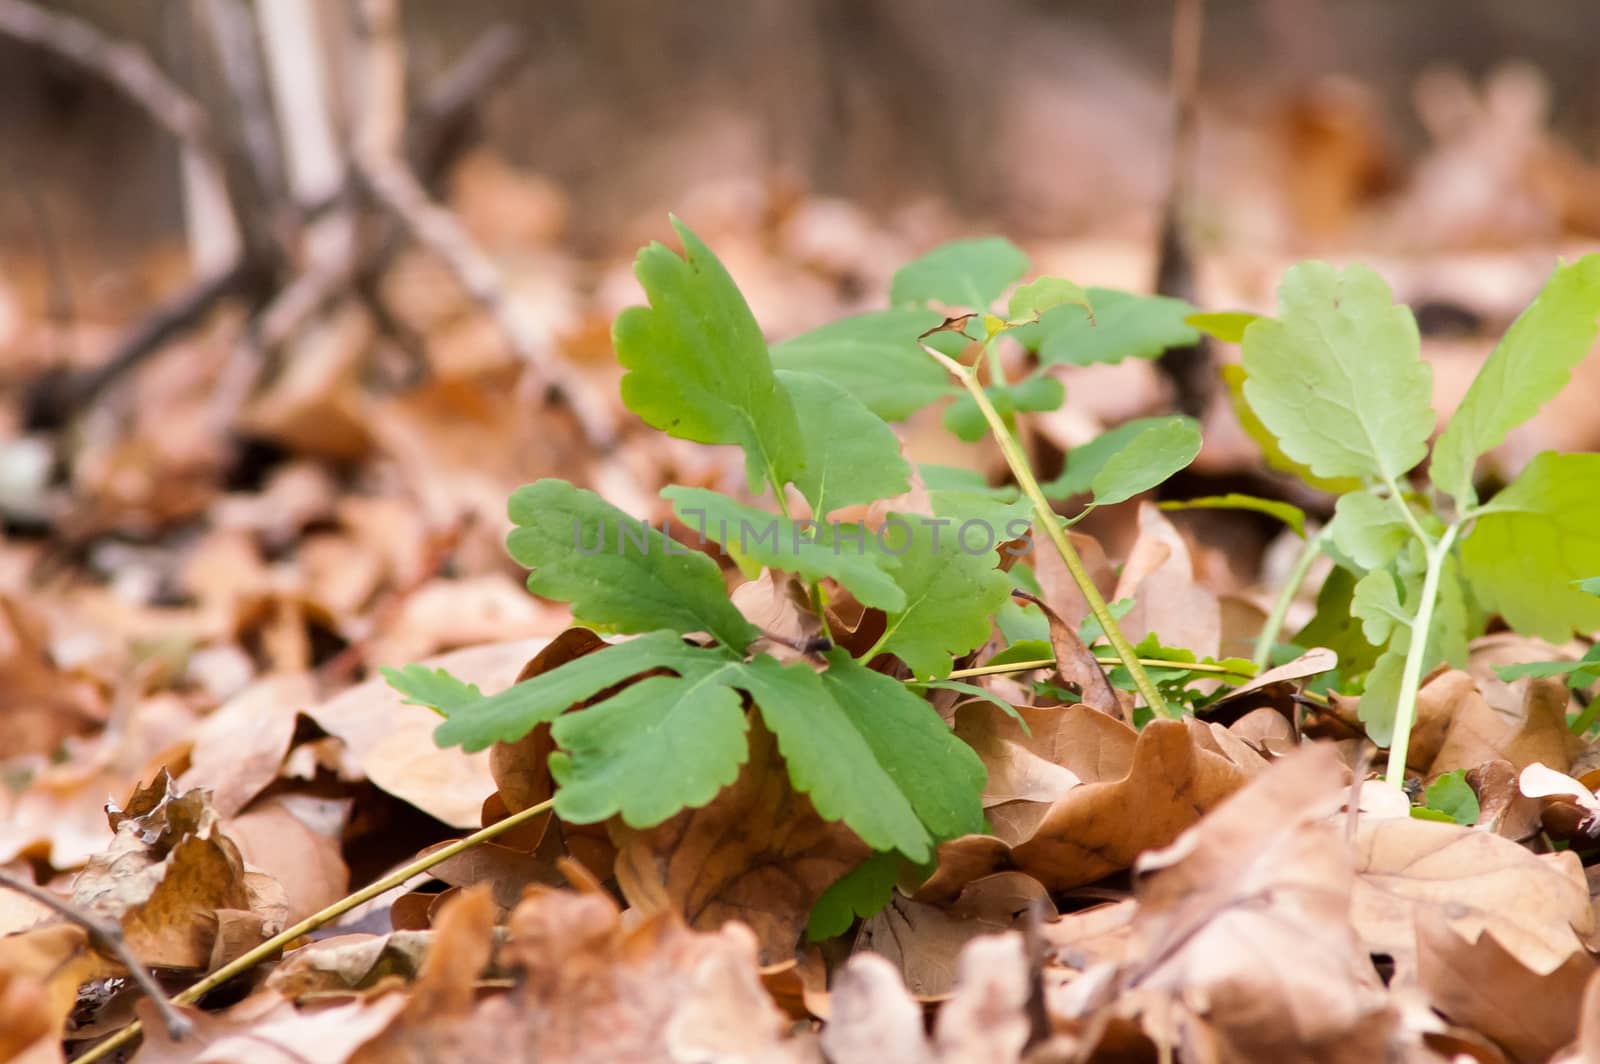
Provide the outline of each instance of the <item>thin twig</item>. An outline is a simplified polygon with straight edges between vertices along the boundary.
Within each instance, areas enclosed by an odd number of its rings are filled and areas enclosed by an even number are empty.
[[[402,884],[448,859],[549,811],[555,802],[553,798],[519,811],[464,838],[426,854],[363,888],[335,902],[240,956],[171,998],[170,1005],[189,1005],[276,954],[295,940],[364,903]],[[89,1064],[106,1056],[138,1036],[143,1028],[137,1021],[123,1028],[76,1059],[75,1064]]]
[[[0,868],[0,886],[24,895],[52,910],[87,933],[91,945],[99,952],[113,957],[125,967],[143,992],[154,1002],[174,1040],[182,1040],[192,1029],[190,1022],[167,1001],[161,988],[127,946],[120,926],[83,911],[39,886]]]
[[[0,33],[51,52],[104,79],[141,107],[155,122],[176,138],[216,158],[212,145],[210,120],[204,108],[162,72],[143,50],[110,37],[80,18],[45,10],[23,0],[0,0]]]
[[[561,368],[549,344],[519,302],[507,294],[496,265],[463,228],[453,214],[431,199],[403,156],[405,56],[395,0],[366,0],[363,6],[365,97],[356,160],[358,174],[375,197],[401,220],[414,237],[448,267],[471,298],[491,316],[515,352],[540,376],[543,387],[569,404],[590,444],[603,448],[612,442],[615,432],[608,408],[585,390],[562,381]]]

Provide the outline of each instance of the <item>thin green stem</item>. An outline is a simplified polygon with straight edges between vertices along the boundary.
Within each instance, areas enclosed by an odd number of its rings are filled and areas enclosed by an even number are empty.
[[[1031,671],[1038,669],[1054,667],[1057,663],[1053,658],[1033,661],[1013,662],[955,670],[946,678],[959,679]],[[1240,672],[1223,665],[1154,658],[1137,658],[1138,663],[1143,666],[1157,668],[1173,668],[1202,673],[1208,673],[1248,680],[1254,678],[1251,674]],[[1095,661],[1103,667],[1114,667],[1124,664],[1123,659],[1109,656],[1096,657]]]
[[[1253,648],[1253,659],[1257,665],[1263,668],[1268,666],[1272,651],[1281,633],[1288,613],[1305,581],[1311,567],[1320,554],[1326,533],[1325,525],[1322,530],[1307,539],[1285,579]]]
[[[1417,698],[1433,615],[1443,568],[1461,526],[1452,522],[1446,529],[1439,541],[1428,545],[1426,570],[1417,608],[1411,623],[1410,639],[1402,671],[1395,710],[1395,717],[1386,780],[1391,785],[1403,787],[1411,730],[1415,720]],[[1422,542],[1429,543],[1425,535]]]
[[[1156,686],[1139,662],[1138,656],[1122,632],[1043,493],[1020,446],[970,369],[924,344],[923,349],[959,381],[978,405],[1018,484],[1033,504],[1036,524],[1042,527],[1056,549],[1118,656],[1126,665],[1136,688],[1148,706],[1158,716],[1177,719],[1182,715],[1168,707]]]
[[[1404,520],[1415,537],[1425,546],[1429,546],[1432,542],[1431,538],[1422,527],[1411,508],[1407,503],[1395,479],[1390,477],[1384,481],[1390,492],[1390,497],[1400,512]]]
[[[474,833],[417,859],[384,877],[333,903],[245,953],[169,999],[172,1005],[188,1005],[276,954],[296,939],[340,916],[351,909],[396,887],[452,857],[549,811],[555,801],[551,798],[534,806],[521,810]],[[75,1064],[88,1064],[107,1056],[139,1035],[143,1028],[135,1021],[75,1059]]]

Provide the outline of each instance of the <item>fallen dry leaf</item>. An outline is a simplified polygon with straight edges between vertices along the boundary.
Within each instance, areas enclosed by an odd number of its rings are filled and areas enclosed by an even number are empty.
[[[1244,771],[1223,756],[1198,746],[1185,723],[1156,719],[1140,732],[1127,775],[1117,781],[1082,784],[1069,790],[1052,805],[1030,838],[1012,849],[1014,865],[1054,890],[1080,885],[1131,866],[1142,852],[1166,845],[1246,782]]]
[[[1486,929],[1521,963],[1536,973],[1549,974],[1578,952],[1593,923],[1586,883],[1578,857],[1570,852],[1536,855],[1500,836],[1455,825],[1415,819],[1363,820],[1356,835],[1356,882],[1351,911],[1354,926],[1369,950],[1394,957],[1398,966],[1414,971],[1419,911],[1430,908],[1443,914],[1453,932],[1472,941]]]
[[[165,773],[133,795],[125,810],[107,809],[115,834],[110,846],[92,859],[74,882],[72,904],[121,925],[130,952],[150,965],[199,969],[209,967],[226,913],[237,912],[248,927],[237,932],[259,943],[283,928],[288,907],[282,887],[265,874],[247,868],[236,844],[224,834],[203,790],[179,792]]]

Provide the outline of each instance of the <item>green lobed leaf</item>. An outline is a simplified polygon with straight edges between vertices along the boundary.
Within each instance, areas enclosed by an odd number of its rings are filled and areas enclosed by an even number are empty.
[[[1426,786],[1423,795],[1424,808],[1442,814],[1452,822],[1465,826],[1470,826],[1476,823],[1480,813],[1480,804],[1476,794],[1466,780],[1464,768],[1441,774]]]
[[[1079,306],[1092,315],[1093,311],[1092,302],[1087,294],[1080,286],[1064,278],[1045,276],[1017,288],[1008,302],[1007,317],[1014,321],[1020,321],[1041,315],[1045,312],[1063,305]]]
[[[1362,480],[1352,477],[1330,478],[1319,477],[1303,464],[1296,462],[1283,453],[1276,438],[1259,419],[1251,408],[1244,394],[1246,375],[1243,367],[1235,363],[1222,365],[1220,372],[1229,395],[1230,403],[1242,429],[1258,446],[1269,468],[1296,476],[1311,487],[1337,494],[1355,491],[1363,487]]]
[[[1148,430],[1177,421],[1188,421],[1198,435],[1198,423],[1191,419],[1170,417],[1139,418],[1119,425],[1074,448],[1067,454],[1063,471],[1053,480],[1042,485],[1043,492],[1049,499],[1060,500],[1091,492],[1096,479],[1111,458]]]
[[[1006,530],[978,522],[979,535],[962,539],[960,526],[954,520],[895,513],[889,515],[877,538],[884,551],[883,563],[905,594],[906,607],[888,612],[884,634],[877,650],[897,655],[919,679],[943,679],[952,668],[951,655],[967,653],[988,638],[993,614],[1009,597],[1009,579],[997,567],[995,549]]]
[[[440,693],[434,689],[389,682],[415,701],[445,711],[449,718],[435,730],[435,741],[442,747],[459,745],[471,753],[500,742],[516,742],[541,723],[551,722],[572,707],[630,678],[655,669],[669,669],[687,678],[713,674],[735,659],[725,649],[690,647],[674,632],[658,631],[591,653],[469,704],[456,701],[447,706],[428,700]]]
[[[1402,605],[1396,574],[1387,568],[1378,568],[1369,572],[1356,583],[1350,606],[1352,615],[1361,619],[1364,636],[1373,646],[1383,646],[1389,643],[1396,626],[1408,628],[1412,619],[1411,612]]]
[[[808,921],[807,941],[816,942],[841,935],[849,929],[857,918],[870,918],[889,904],[903,860],[896,853],[876,853],[829,886],[814,904]]]
[[[1038,354],[1042,363],[1081,365],[1119,362],[1127,358],[1155,358],[1169,348],[1191,346],[1199,341],[1202,334],[1185,320],[1196,309],[1184,301],[1164,296],[1147,296],[1111,289],[1091,288],[1086,291],[1094,311],[1092,318],[1082,307],[1065,306],[1049,311],[1039,324]]]
[[[1600,642],[1591,646],[1581,658],[1575,661],[1554,661],[1530,662],[1494,667],[1495,672],[1503,680],[1509,682],[1525,677],[1549,678],[1568,675],[1568,686],[1574,688],[1588,687],[1600,677]]]
[[[747,722],[739,693],[730,686],[745,666],[734,659],[695,677],[652,676],[634,683],[600,704],[555,719],[551,733],[559,749],[550,755],[549,768],[557,786],[554,810],[564,821],[593,824],[619,814],[627,825],[643,829],[660,823],[683,809],[707,805],[723,787],[733,784],[748,755]]]
[[[1185,319],[1186,323],[1217,340],[1236,344],[1242,342],[1244,331],[1251,324],[1262,316],[1251,312],[1202,312],[1188,315]]]
[[[1199,453],[1202,442],[1198,425],[1192,418],[1177,416],[1156,420],[1108,458],[1093,478],[1091,486],[1096,505],[1110,505],[1124,501],[1159,485],[1190,464]]]
[[[1574,581],[1574,584],[1582,591],[1587,594],[1600,596],[1600,577],[1593,577]]]
[[[826,688],[871,748],[878,764],[893,779],[936,842],[984,830],[981,796],[987,773],[979,756],[956,735],[928,702],[909,691],[902,683],[857,662],[840,647],[828,652],[829,668],[820,675]]]
[[[711,490],[670,485],[661,492],[672,504],[680,520],[706,538],[772,569],[797,574],[807,581],[834,578],[864,604],[882,609],[904,609],[906,595],[879,563],[870,532],[862,535],[859,541],[831,541],[826,528],[802,527],[799,523],[740,503]]]
[[[1546,452],[1537,456],[1514,482],[1493,498],[1461,545],[1460,556],[1465,576],[1479,602],[1489,611],[1500,614],[1514,630],[1559,643],[1569,639],[1574,631],[1585,633],[1600,630],[1600,599],[1575,586],[1600,566],[1600,453],[1562,454]]]
[[[839,386],[822,377],[780,370],[776,376],[788,391],[800,421],[805,451],[804,466],[794,481],[819,520],[839,509],[897,495],[909,489],[910,466],[901,455],[899,440],[890,426]]]
[[[651,306],[625,309],[613,323],[613,338],[620,364],[629,370],[620,383],[624,403],[651,426],[677,437],[708,444],[735,444],[745,449],[750,490],[758,493],[765,481],[777,491],[798,473],[803,447],[800,427],[789,397],[776,378],[762,333],[742,295],[714,254],[682,222],[672,219],[686,251],[683,259],[658,242],[641,250],[634,268]]]
[[[1280,320],[1264,318],[1249,325],[1243,339],[1244,394],[1252,410],[1277,441],[1285,455],[1323,477],[1357,477],[1394,483],[1423,459],[1435,418],[1431,405],[1432,371],[1421,358],[1417,327],[1409,308],[1393,303],[1388,286],[1378,274],[1363,265],[1351,265],[1342,271],[1314,260],[1291,267],[1279,288]]]
[[[987,310],[1004,290],[1022,277],[1028,267],[1028,257],[1011,242],[1001,237],[988,237],[947,243],[901,267],[891,280],[890,301],[896,305],[934,302],[980,310]]]
[[[961,390],[950,381],[947,373],[918,346],[917,337],[942,321],[941,313],[926,309],[898,308],[845,318],[772,345],[771,360],[779,370],[812,373],[838,385],[878,416],[893,421],[904,419],[931,403]]]
[[[1243,510],[1265,514],[1286,524],[1295,534],[1303,539],[1306,535],[1305,527],[1306,517],[1304,511],[1290,503],[1236,492],[1231,492],[1222,495],[1206,496],[1180,501],[1163,501],[1157,505],[1163,510],[1214,509]]]
[[[781,665],[774,659],[761,655],[747,666],[740,681],[759,707],[766,726],[773,732],[795,789],[808,795],[821,818],[843,822],[867,843],[878,850],[897,850],[920,862],[931,856],[932,840],[903,784],[879,759],[876,747],[863,732],[861,720],[840,704],[818,673],[805,663]],[[942,727],[936,712],[924,702],[927,714]]]
[[[1008,540],[1019,538],[1027,532],[1031,523],[1032,505],[1015,485],[992,486],[980,472],[955,467],[922,464],[919,469],[934,516],[961,522],[972,520],[985,522]]]
[[[464,682],[442,669],[431,669],[419,664],[409,664],[399,669],[386,666],[380,668],[380,672],[389,686],[403,695],[403,703],[430,708],[447,718],[459,709],[479,703],[483,698],[482,692],[476,685]]]
[[[1358,716],[1366,728],[1369,737],[1379,748],[1387,748],[1393,740],[1396,710],[1405,658],[1404,646],[1387,648],[1377,659],[1368,673],[1358,708]]]
[[[1357,491],[1342,496],[1337,500],[1334,517],[1329,526],[1328,534],[1337,550],[1368,572],[1389,565],[1412,537],[1412,533],[1392,500],[1379,497],[1367,491]]]
[[[1380,651],[1364,637],[1361,618],[1352,613],[1351,604],[1357,580],[1357,575],[1347,568],[1336,566],[1331,571],[1318,592],[1313,618],[1292,638],[1295,644],[1302,647],[1323,646],[1336,652],[1344,675],[1358,675],[1370,668]]]
[[[1559,265],[1533,302],[1519,316],[1481,368],[1435,445],[1430,473],[1433,482],[1465,508],[1477,502],[1471,474],[1478,457],[1503,442],[1509,430],[1526,421],[1570,382],[1571,370],[1591,352],[1600,325],[1600,254],[1590,254],[1571,264]]]
[[[711,558],[675,543],[627,515],[594,493],[557,479],[544,479],[516,490],[507,509],[516,528],[508,535],[507,546],[513,559],[532,570],[527,583],[532,593],[571,604],[575,620],[628,634],[669,628],[681,633],[704,631],[735,650],[744,648],[759,634],[729,600],[719,568]]]

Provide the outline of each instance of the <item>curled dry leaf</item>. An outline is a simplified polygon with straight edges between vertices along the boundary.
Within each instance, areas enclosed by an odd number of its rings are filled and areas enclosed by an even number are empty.
[[[1395,1021],[1375,969],[1346,921],[1354,872],[1339,822],[1329,817],[1345,799],[1347,772],[1331,746],[1312,746],[1278,762],[1164,850],[1149,853],[1139,862],[1131,954],[1114,971],[1115,983],[1098,997],[1114,1015],[1138,1015],[1149,1038],[1196,1047],[1197,1059],[1302,1061],[1382,1059]],[[1078,999],[1093,1011],[1096,996]]]
[[[1520,700],[1504,712],[1491,706],[1469,675],[1456,671],[1447,671],[1434,676],[1419,695],[1419,713],[1429,737],[1443,732],[1435,754],[1427,765],[1427,776],[1458,769],[1470,769],[1489,760],[1506,760],[1518,769],[1539,761],[1565,772],[1584,745],[1567,727],[1567,710],[1570,697],[1562,682],[1554,679],[1529,680]]]
[[[299,709],[316,702],[315,685],[308,674],[266,676],[221,706],[201,723],[190,753],[190,767],[176,782],[181,789],[206,788],[211,794],[211,802],[218,815],[229,818],[239,812],[277,777],[294,735]]]
[[[793,958],[814,903],[830,885],[872,854],[869,848],[843,824],[823,821],[805,796],[793,790],[772,734],[755,718],[749,727],[749,758],[735,782],[722,790],[709,805],[681,812],[653,829],[634,830],[617,821],[612,828],[619,845],[615,876],[627,900],[640,914],[678,913],[696,930],[712,931],[731,920],[741,921],[754,931],[763,963],[775,963]]]
[[[1079,692],[1082,704],[1120,720],[1124,716],[1120,703],[1103,669],[1079,636],[1076,627],[1068,623],[1043,601],[1034,600],[1048,620],[1050,641],[1055,658],[1057,671],[1063,681]]]
[[[1198,745],[1185,723],[1157,719],[1140,732],[1127,775],[1113,782],[1086,783],[1069,790],[1052,805],[1029,839],[1013,848],[1012,858],[1017,868],[1033,876],[1053,890],[1082,885],[1132,865],[1142,852],[1166,845],[1245,783],[1245,773],[1226,757]]]
[[[1418,980],[1434,1008],[1456,1023],[1489,1037],[1518,1062],[1545,1061],[1577,1036],[1584,991],[1597,967],[1586,951],[1575,952],[1552,972],[1533,971],[1497,941],[1492,930],[1481,931],[1474,940],[1457,933],[1439,909],[1420,909],[1416,917]]]
[[[283,928],[288,904],[282,887],[267,875],[247,868],[237,845],[222,832],[219,820],[202,790],[178,792],[164,771],[150,787],[138,790],[125,809],[107,808],[116,835],[107,849],[94,857],[74,883],[72,902],[86,911],[120,924],[131,952],[151,965],[179,968],[208,968],[219,945],[227,952],[264,941]]]
[[[266,978],[266,989],[292,999],[323,993],[371,989],[385,979],[397,976],[409,981],[417,978],[433,936],[431,932],[396,931],[385,935],[351,934],[326,938],[288,953]]]
[[[1543,975],[1555,971],[1580,949],[1593,924],[1587,885],[1578,856],[1570,851],[1539,856],[1498,835],[1451,824],[1415,819],[1362,820],[1356,835],[1357,879],[1350,916],[1364,944],[1373,952],[1390,955],[1402,969],[1414,970],[1419,914],[1428,909],[1442,914],[1453,932],[1472,942],[1486,929],[1524,966]]]
[[[485,889],[464,891],[442,912],[424,971],[398,1019],[349,1058],[353,1062],[448,1060],[553,1064],[597,1060],[661,1061],[723,1059],[783,1062],[816,1060],[809,1041],[787,1037],[788,1021],[762,988],[752,935],[739,924],[728,924],[715,934],[694,933],[670,915],[650,917],[624,930],[616,908],[604,895],[535,891],[512,914],[509,939],[501,956],[520,976],[511,992],[480,999],[474,985],[490,958],[494,904]]]

